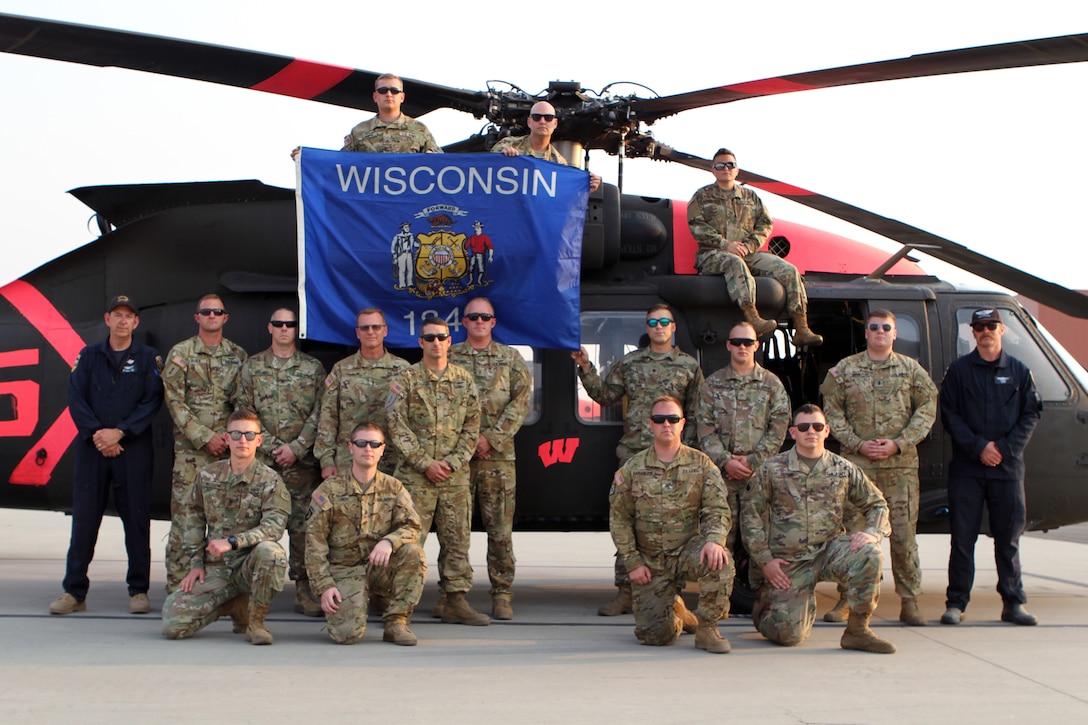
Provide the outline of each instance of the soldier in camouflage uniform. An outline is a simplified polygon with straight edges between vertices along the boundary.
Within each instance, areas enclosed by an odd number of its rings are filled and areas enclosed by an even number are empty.
[[[862,469],[881,491],[889,505],[891,529],[890,546],[895,588],[901,599],[900,622],[921,627],[927,623],[917,606],[917,599],[921,594],[921,571],[916,536],[919,501],[919,489],[917,444],[928,434],[935,420],[938,391],[930,376],[916,360],[892,351],[897,334],[894,313],[880,308],[869,313],[865,332],[867,350],[844,359],[830,370],[821,387],[825,409],[832,434],[841,442],[841,454]],[[848,615],[845,591],[840,584],[840,601],[824,616],[825,621],[845,621]]]
[[[426,570],[424,553],[420,543],[420,520],[410,496],[399,480],[378,471],[378,463],[385,446],[384,435],[377,423],[363,422],[353,430],[350,443],[353,464],[349,472],[332,477],[323,482],[313,494],[308,513],[306,560],[313,588],[320,597],[329,635],[338,644],[351,644],[361,640],[366,628],[368,592],[378,590],[389,603],[383,614],[384,626],[383,640],[404,646],[416,646],[417,638],[407,625],[422,593]]]
[[[325,390],[322,401],[314,453],[320,462],[322,479],[350,470],[352,462],[348,447],[350,433],[358,423],[369,419],[388,431],[386,410],[391,398],[390,386],[394,377],[408,367],[408,362],[384,350],[384,340],[388,331],[384,313],[376,308],[368,308],[359,312],[356,319],[356,336],[360,343],[360,351],[336,363],[325,380]],[[380,463],[380,470],[392,474],[399,459],[395,450],[389,450]]]
[[[480,401],[472,375],[466,370],[447,361],[450,342],[447,324],[439,318],[429,317],[422,322],[419,344],[423,351],[423,359],[403,372],[392,383],[393,400],[388,413],[390,440],[398,449],[402,458],[394,475],[405,484],[420,516],[423,543],[434,520],[440,545],[438,561],[440,593],[445,595],[440,617],[443,622],[483,626],[491,623],[488,615],[475,611],[463,597],[472,587],[472,569],[469,562],[472,504],[469,463],[476,450],[480,431]]]
[[[317,429],[325,370],[318,360],[296,349],[297,317],[291,309],[281,308],[273,312],[267,328],[273,340],[270,348],[247,359],[241,369],[235,405],[255,411],[261,419],[262,442],[257,453],[258,460],[279,473],[292,499],[291,514],[287,523],[290,540],[289,577],[296,582],[295,611],[310,616],[322,616],[321,608],[309,585],[305,563],[305,519],[312,493],[320,481],[320,472],[312,451]]]
[[[767,459],[742,493],[741,532],[751,558],[750,579],[757,596],[752,615],[754,627],[767,639],[786,646],[798,645],[809,636],[815,619],[815,585],[821,581],[846,582],[851,611],[841,643],[842,648],[879,653],[894,653],[895,646],[874,634],[868,625],[879,597],[883,558],[879,540],[889,532],[887,503],[859,467],[823,448],[829,430],[821,408],[807,403],[796,410],[790,432],[796,447]],[[843,511],[847,501],[865,513],[866,529],[847,535]]]
[[[525,136],[510,136],[501,140],[491,148],[491,153],[502,153],[507,156],[515,156],[524,155],[564,165],[570,165],[566,159],[551,143],[551,138],[558,125],[558,119],[554,106],[546,101],[540,101],[533,105],[526,120],[530,133]],[[596,191],[600,184],[601,178],[597,175],[590,172],[590,192]]]
[[[684,422],[681,404],[674,398],[666,396],[655,399],[648,422],[655,438],[652,446],[632,457],[617,473],[610,491],[610,531],[633,586],[636,639],[646,645],[667,645],[679,638],[683,623],[676,610],[676,590],[687,581],[697,581],[700,589],[695,647],[714,653],[729,653],[730,645],[718,632],[717,623],[727,612],[735,569],[725,548],[731,521],[725,486],[716,465],[704,454],[680,443]]]
[[[758,344],[754,328],[748,322],[740,322],[731,329],[727,343],[731,358],[730,364],[709,376],[702,386],[697,412],[699,448],[713,460],[721,470],[727,489],[732,524],[728,537],[728,552],[733,553],[740,516],[740,494],[755,471],[781,448],[791,417],[790,400],[780,380],[755,361],[755,352]]]
[[[232,410],[231,402],[236,392],[237,376],[247,355],[244,349],[224,337],[222,328],[230,318],[219,295],[209,294],[199,300],[194,318],[199,327],[198,335],[176,344],[168,353],[162,374],[166,404],[174,424],[174,458],[171,495],[171,527],[166,548],[167,592],[172,593],[190,569],[189,560],[182,552],[179,516],[183,503],[188,500],[188,491],[199,472],[207,465],[223,457],[228,452],[225,423]]]
[[[688,222],[690,230],[698,245],[695,265],[700,274],[725,276],[729,297],[739,306],[760,337],[771,333],[778,326],[775,321],[761,318],[756,308],[756,289],[753,275],[775,278],[785,289],[788,310],[793,320],[795,329],[794,341],[797,346],[814,346],[822,344],[823,338],[809,330],[807,314],[807,294],[801,276],[795,266],[769,251],[760,251],[770,234],[773,222],[759,197],[751,189],[736,184],[739,171],[735,156],[730,150],[721,148],[713,156],[712,173],[717,181],[696,191],[688,205]]]
[[[481,403],[480,433],[470,468],[472,492],[480,507],[481,518],[488,537],[487,559],[494,619],[512,620],[511,589],[515,568],[512,537],[516,492],[515,435],[523,423],[531,403],[532,378],[519,351],[492,340],[492,331],[496,324],[494,309],[489,300],[480,296],[466,303],[463,319],[468,333],[467,341],[451,346],[449,354],[450,362],[469,371],[475,380]]]
[[[283,535],[290,508],[290,498],[279,474],[256,460],[256,452],[261,443],[261,420],[251,411],[240,409],[230,415],[224,427],[229,438],[230,456],[228,460],[214,462],[203,469],[191,487],[181,515],[183,550],[190,570],[163,605],[163,635],[173,640],[191,636],[217,619],[219,608],[242,594],[249,595],[248,622],[244,631],[247,640],[256,645],[272,644],[273,638],[264,625],[271,599],[282,589],[287,566],[287,554],[277,542]],[[235,633],[239,632],[239,616],[235,615]]]
[[[621,466],[634,454],[647,448],[653,443],[653,435],[648,423],[652,401],[659,395],[671,396],[682,402],[686,419],[695,420],[703,374],[698,362],[673,344],[675,316],[667,304],[657,304],[648,309],[646,330],[650,344],[626,355],[612,366],[602,382],[584,347],[571,355],[578,366],[578,375],[588,395],[600,405],[609,405],[627,397],[624,432],[615,452]],[[617,553],[615,568],[615,584],[618,590],[616,598],[598,609],[600,616],[615,616],[632,611],[631,587],[627,572]],[[685,444],[696,445],[695,425],[683,432]],[[686,629],[694,632],[695,618],[689,612],[686,617]]]

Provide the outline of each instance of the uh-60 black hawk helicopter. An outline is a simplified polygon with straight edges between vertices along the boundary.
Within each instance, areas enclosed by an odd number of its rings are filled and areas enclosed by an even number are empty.
[[[73,426],[67,413],[67,374],[81,345],[101,338],[103,301],[122,291],[141,304],[140,337],[162,351],[193,334],[192,307],[199,294],[216,290],[231,310],[230,337],[251,352],[266,348],[265,322],[271,309],[298,304],[295,191],[246,180],[217,182],[85,187],[70,192],[96,212],[102,237],[0,288],[0,506],[66,511],[71,506]],[[999,308],[1007,325],[1006,348],[1032,368],[1047,408],[1027,453],[1029,527],[1047,529],[1088,520],[1088,375],[1013,297],[998,291],[960,288],[924,273],[908,255],[915,248],[1080,319],[1088,317],[1088,298],[926,232],[812,192],[745,170],[740,180],[870,230],[904,245],[891,257],[865,244],[777,219],[769,248],[793,262],[805,275],[811,326],[826,338],[819,348],[796,349],[787,322],[761,346],[762,362],[785,381],[794,404],[818,400],[818,385],[832,364],[864,346],[862,325],[869,309],[890,308],[898,318],[897,350],[917,358],[938,382],[949,362],[970,349],[969,314],[980,305]],[[403,110],[413,116],[448,107],[488,120],[486,131],[445,148],[455,152],[485,151],[502,136],[523,132],[532,103],[548,99],[561,117],[554,141],[569,160],[592,148],[623,157],[651,158],[708,170],[710,161],[659,144],[645,129],[656,121],[685,110],[787,92],[973,71],[1088,61],[1088,34],[927,54],[653,98],[590,93],[574,82],[555,82],[540,96],[512,88],[468,91],[405,78],[410,91]],[[620,187],[604,184],[591,198],[584,228],[581,289],[581,340],[602,370],[638,344],[648,306],[664,300],[677,312],[676,344],[699,360],[707,375],[729,362],[724,338],[742,313],[729,300],[721,277],[694,274],[695,244],[686,225],[686,203],[622,194]],[[606,530],[608,489],[623,418],[622,406],[598,407],[581,391],[568,350],[522,348],[534,374],[533,408],[518,436],[518,530]],[[0,14],[0,51],[43,58],[140,70],[287,95],[374,112],[371,94],[376,74],[220,46]],[[922,494],[919,531],[946,531],[945,471],[951,448],[939,421],[920,449]],[[172,428],[165,409],[156,423],[155,515],[168,516]],[[757,279],[757,302],[763,316],[782,316],[785,292],[776,281]],[[329,366],[351,350],[308,339],[304,347]],[[215,255],[194,254],[196,247],[218,249]],[[416,360],[419,351],[396,351]]]

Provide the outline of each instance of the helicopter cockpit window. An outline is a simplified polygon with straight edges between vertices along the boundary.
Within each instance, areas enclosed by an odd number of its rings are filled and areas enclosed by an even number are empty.
[[[1046,352],[1028,332],[1021,320],[1011,310],[1002,308],[1000,312],[1006,329],[1002,341],[1002,348],[1028,366],[1034,377],[1037,389],[1044,401],[1061,402],[1068,400],[1071,394],[1070,389],[1050,360]],[[957,347],[957,355],[962,356],[974,349],[975,344],[970,325],[970,319],[975,307],[959,309],[957,313],[958,330]]]
[[[581,336],[582,344],[603,380],[613,364],[619,361],[624,355],[637,349],[640,339],[645,335],[646,315],[641,311],[587,312],[581,315]],[[622,424],[624,420],[624,400],[607,406],[602,406],[592,400],[579,380],[577,384],[577,400],[576,413],[579,421],[591,424]]]
[[[541,362],[536,360],[535,351],[532,347],[522,345],[511,346],[520,353],[528,368],[531,375],[531,401],[529,410],[524,421],[523,425],[531,425],[539,420],[541,413],[541,407],[542,391],[538,383],[541,379]]]
[[[904,314],[897,314],[895,322],[897,336],[893,346],[896,352],[908,356],[917,360],[921,360],[922,345],[919,325],[916,319]]]

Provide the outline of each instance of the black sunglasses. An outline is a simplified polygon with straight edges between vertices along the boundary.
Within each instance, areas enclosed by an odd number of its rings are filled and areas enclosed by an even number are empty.
[[[464,318],[471,321],[477,321],[481,320],[485,321],[489,321],[495,318],[495,316],[491,314],[485,313],[469,313],[465,315],[464,314]]]
[[[672,322],[671,318],[663,317],[661,318],[653,318],[646,320],[646,324],[653,329],[659,325],[662,327],[668,327]]]
[[[991,331],[995,331],[998,327],[1000,323],[992,321],[987,322],[971,324],[972,329],[980,333],[983,329]]]
[[[240,440],[243,436],[248,441],[253,441],[259,434],[259,432],[251,431],[244,431],[234,430],[232,431],[228,431],[227,434],[231,440],[236,441]]]
[[[712,166],[713,170],[733,169],[737,168],[737,162],[715,162]]]
[[[885,332],[890,332],[893,328],[892,324],[886,323],[869,323],[867,328],[871,331],[877,331],[882,330]]]
[[[299,325],[297,321],[270,320],[270,323],[273,327],[278,328],[286,327],[289,328],[295,328]]]
[[[383,441],[362,439],[351,440],[351,444],[359,448],[364,448],[368,446],[375,449],[379,448],[385,444]]]
[[[550,114],[532,113],[529,117],[534,121],[539,122],[541,121],[550,122],[556,119],[557,116],[554,114]]]
[[[428,342],[432,342],[436,340],[443,341],[447,340],[450,336],[450,335],[446,333],[428,333],[426,334],[421,334],[420,337],[423,341]]]
[[[749,338],[729,338],[728,343],[734,346],[741,347],[751,347],[757,345],[757,340]]]
[[[391,94],[395,95],[403,92],[403,89],[395,87],[386,86],[382,86],[375,89],[375,93],[382,95],[385,94]]]
[[[223,308],[202,308],[198,310],[198,314],[202,316],[210,316],[208,315],[221,316],[227,313]]]
[[[795,426],[799,432],[806,432],[811,428],[817,432],[823,431],[826,426],[826,423],[820,422],[805,422],[803,423],[796,423]]]
[[[656,424],[663,424],[667,422],[673,424],[678,424],[681,419],[681,415],[671,414],[655,414],[650,416],[651,421]]]

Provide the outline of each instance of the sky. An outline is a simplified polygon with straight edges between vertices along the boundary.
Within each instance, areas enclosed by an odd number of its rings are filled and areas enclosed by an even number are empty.
[[[456,87],[483,90],[488,80],[505,80],[535,94],[553,80],[575,80],[594,90],[616,81],[634,81],[665,95],[793,73],[958,48],[1088,31],[1088,5],[1061,0],[1018,1],[810,2],[612,4],[560,1],[548,3],[545,17],[530,18],[529,7],[467,0],[455,4],[416,0],[401,14],[355,2],[266,2],[199,0],[171,4],[128,0],[0,0],[0,11],[246,48],[399,75]],[[734,149],[742,167],[902,220],[1065,286],[1088,290],[1088,266],[1078,262],[1088,241],[1079,213],[1085,202],[1088,141],[1083,131],[1088,63],[900,81],[769,97],[686,112],[651,127],[660,142],[706,157],[721,145]],[[346,132],[369,113],[200,82],[0,54],[0,138],[6,139],[0,193],[4,222],[0,285],[94,239],[88,220],[92,212],[65,191],[87,185],[251,179],[293,188],[295,170],[288,151],[298,145],[338,149]],[[668,163],[634,159],[625,163],[624,192],[685,200],[711,175]],[[763,192],[771,214],[893,249],[897,247],[856,228]],[[480,129],[483,122],[450,110],[422,117],[441,145],[459,140]],[[596,152],[589,165],[608,182],[616,183],[615,158]],[[921,255],[925,269],[956,280],[957,274]]]

